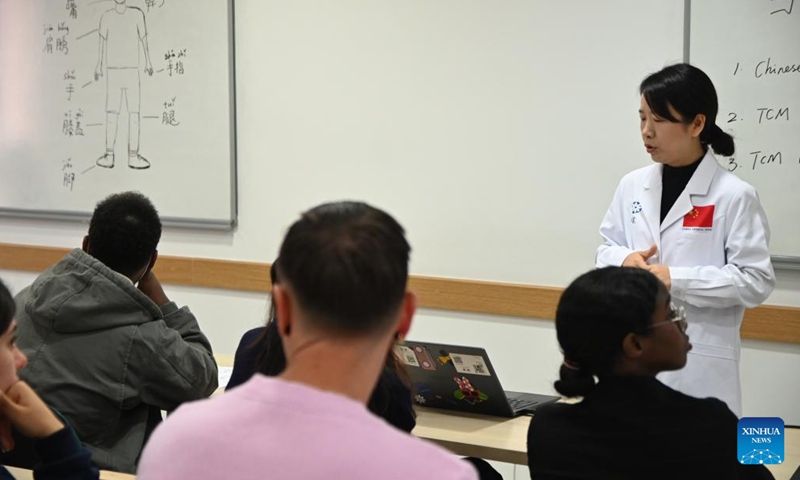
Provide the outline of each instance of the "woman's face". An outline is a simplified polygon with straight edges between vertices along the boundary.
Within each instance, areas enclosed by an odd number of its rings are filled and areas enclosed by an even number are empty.
[[[672,122],[659,116],[652,112],[643,95],[640,98],[639,116],[640,120],[640,130],[646,150],[655,162],[676,167],[687,165],[697,160],[697,151],[700,146],[699,136],[702,126],[698,129],[694,123],[687,124],[680,122]],[[669,105],[670,114],[681,121],[682,116]]]
[[[0,337],[0,390],[4,392],[6,391],[19,380],[17,374],[17,370],[23,368],[27,363],[27,358],[18,348],[16,344],[16,332],[17,324],[16,320],[12,320],[8,328]]]
[[[692,347],[688,337],[679,322],[675,322],[677,312],[673,311],[670,294],[664,289],[658,294],[656,308],[653,316],[652,323],[647,336],[642,339],[646,344],[647,362],[653,371],[657,372],[662,371],[678,370],[686,366],[687,354]]]

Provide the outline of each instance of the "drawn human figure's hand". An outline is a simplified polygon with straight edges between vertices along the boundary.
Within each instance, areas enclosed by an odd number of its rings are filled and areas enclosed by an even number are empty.
[[[151,64],[149,63],[148,63],[145,68],[145,72],[150,76],[152,76],[153,72],[153,68]]]
[[[96,67],[94,74],[94,77],[95,81],[99,80],[99,78],[103,76],[102,68],[101,64],[98,64]]]

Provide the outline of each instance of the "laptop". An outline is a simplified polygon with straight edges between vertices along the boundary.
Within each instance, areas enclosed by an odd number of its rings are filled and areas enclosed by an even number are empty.
[[[504,391],[486,352],[483,348],[410,341],[405,341],[403,345],[394,345],[395,352],[408,373],[413,385],[412,391],[414,403],[420,406],[452,410],[462,412],[499,416],[508,418],[532,412],[538,407],[557,401],[560,397],[556,396]]]

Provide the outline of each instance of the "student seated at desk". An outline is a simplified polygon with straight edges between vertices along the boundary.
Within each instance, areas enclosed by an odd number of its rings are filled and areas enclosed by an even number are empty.
[[[192,313],[170,301],[152,270],[158,258],[157,246],[161,235],[161,223],[156,209],[146,197],[136,192],[126,192],[109,196],[98,204],[93,214],[81,249],[74,249],[17,295],[20,349],[31,359],[31,365],[21,375],[48,403],[67,418],[92,454],[93,461],[99,468],[132,473],[147,438],[161,419],[161,410],[172,410],[181,403],[211,395],[217,387],[218,373],[210,344]]]
[[[536,480],[563,479],[768,479],[772,476],[764,466],[742,465],[737,462],[737,418],[723,401],[713,398],[698,399],[674,390],[654,378],[659,372],[680,369],[685,365],[691,345],[685,332],[687,323],[682,310],[674,306],[665,285],[647,270],[623,267],[608,267],[588,272],[577,279],[563,292],[556,313],[556,333],[565,358],[555,389],[566,397],[583,397],[582,402],[575,404],[550,404],[537,410],[530,424],[528,435],[528,458],[531,477]]]
[[[257,372],[270,377],[280,375],[286,367],[286,359],[275,316],[275,304],[271,302],[269,318],[266,326],[253,329],[244,334],[236,351],[232,373],[226,390],[230,390],[247,381]],[[371,412],[383,418],[392,425],[399,429],[410,433],[416,425],[415,414],[411,397],[411,391],[406,372],[395,355],[394,349],[390,349],[377,384],[368,402],[368,407]],[[276,268],[277,260],[271,266],[270,273],[272,285],[278,283]]]
[[[469,480],[477,478],[473,468],[443,449],[391,427],[367,410],[366,404],[375,387],[394,339],[407,333],[417,304],[414,295],[406,290],[410,249],[401,226],[390,215],[362,203],[343,202],[321,205],[305,213],[290,228],[280,248],[277,270],[279,280],[272,288],[277,325],[286,355],[286,368],[278,378],[255,374],[247,383],[214,398],[182,406],[159,427],[144,450],[138,473],[139,480],[248,478],[293,479],[391,479],[425,478]]]
[[[267,376],[277,376],[286,368],[286,359],[275,316],[275,303],[271,302],[269,318],[266,326],[253,329],[244,334],[236,351],[233,369],[226,391],[246,382],[257,372]],[[392,347],[387,356],[380,377],[367,405],[369,410],[400,430],[410,433],[416,425],[416,415],[414,411],[409,380],[403,366],[397,358]],[[503,478],[490,464],[480,458],[468,457],[463,460],[471,463],[477,470],[481,480],[495,480]],[[278,283],[276,261],[271,266],[270,273],[272,285]]]
[[[34,479],[39,480],[57,479],[69,480],[98,479],[100,474],[92,465],[90,453],[81,446],[73,430],[60,421],[31,388],[17,377],[17,370],[23,368],[27,363],[27,358],[16,346],[16,323],[13,319],[16,307],[13,298],[4,284],[0,280],[0,444],[4,453],[13,450],[15,446],[11,431],[12,427],[29,438],[34,439],[34,448],[41,461],[34,467]],[[15,478],[4,467],[0,466],[0,479],[11,479]]]

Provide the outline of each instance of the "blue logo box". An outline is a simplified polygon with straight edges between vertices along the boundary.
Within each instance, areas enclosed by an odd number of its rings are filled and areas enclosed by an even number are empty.
[[[740,463],[760,465],[780,464],[785,460],[784,439],[784,423],[781,418],[773,417],[746,417],[739,420],[737,434],[737,458]]]

